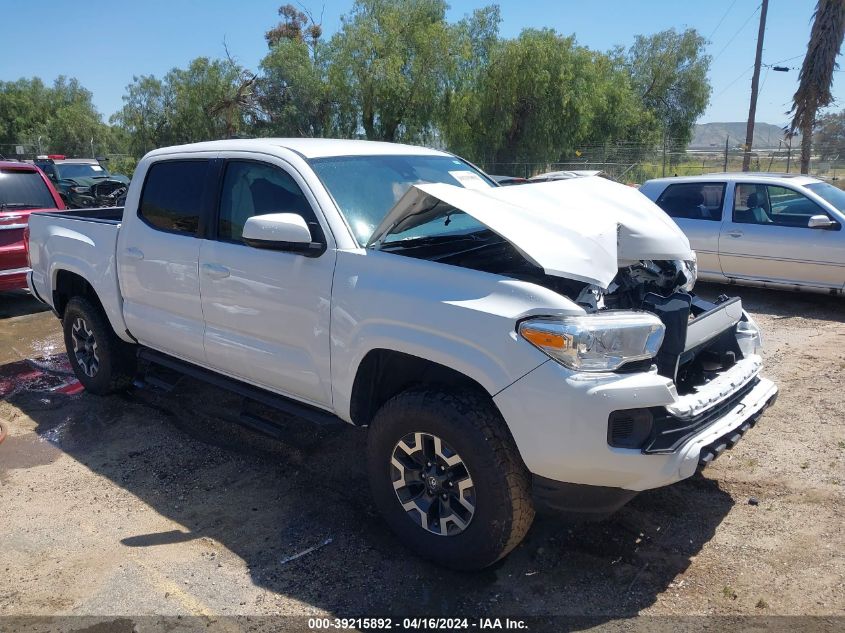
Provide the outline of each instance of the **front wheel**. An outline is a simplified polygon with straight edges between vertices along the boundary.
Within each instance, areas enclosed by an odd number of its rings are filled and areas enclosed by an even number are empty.
[[[370,426],[368,438],[368,472],[374,500],[391,528],[406,545],[420,555],[444,566],[457,569],[478,569],[491,565],[511,551],[524,538],[535,516],[530,495],[530,478],[504,422],[489,397],[474,392],[416,388],[401,393],[390,400],[379,410]]]
[[[136,364],[133,346],[122,341],[116,336],[102,311],[85,297],[73,297],[66,306],[63,318],[64,338],[70,363],[77,378],[86,390],[97,395],[104,395],[123,390],[131,385],[135,376]]]

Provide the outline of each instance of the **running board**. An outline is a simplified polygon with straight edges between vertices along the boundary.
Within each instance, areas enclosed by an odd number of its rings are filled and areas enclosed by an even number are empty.
[[[141,348],[138,353],[139,360],[163,367],[180,373],[234,393],[291,416],[305,419],[315,424],[323,426],[344,423],[340,418],[328,412],[243,382],[194,365],[148,348]],[[263,424],[267,424],[264,420],[260,420]],[[249,421],[255,426],[254,420]]]

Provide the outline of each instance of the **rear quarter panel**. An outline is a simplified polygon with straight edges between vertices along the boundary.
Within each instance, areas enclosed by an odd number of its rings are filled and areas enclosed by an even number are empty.
[[[96,293],[115,332],[122,339],[130,341],[123,318],[115,261],[116,244],[120,225],[116,223],[89,221],[64,217],[60,214],[33,214],[30,219],[30,255],[32,267],[32,282],[34,289],[42,299],[54,307],[53,294],[59,273],[65,271],[79,275],[90,283]]]

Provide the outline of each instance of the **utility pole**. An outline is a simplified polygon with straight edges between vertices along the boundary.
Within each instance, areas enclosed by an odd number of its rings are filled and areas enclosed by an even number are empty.
[[[761,61],[768,4],[768,0],[762,0],[760,21],[759,26],[755,59],[754,70],[752,78],[751,95],[743,160],[742,172],[748,172],[750,164],[750,153],[752,145],[755,121],[758,92],[758,87],[761,65]]]
[[[786,172],[788,175],[790,172],[791,155],[792,145],[792,136],[789,136],[788,139],[787,165]]]
[[[726,136],[724,156],[724,161],[723,172],[727,172],[728,164],[729,141],[729,136]]]

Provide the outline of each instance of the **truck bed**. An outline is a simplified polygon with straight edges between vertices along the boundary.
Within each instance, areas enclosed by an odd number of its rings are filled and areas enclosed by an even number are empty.
[[[104,208],[70,209],[63,211],[52,211],[48,213],[50,215],[67,219],[120,225],[123,214],[123,207],[108,207]],[[47,212],[36,212],[30,215],[47,215]]]

